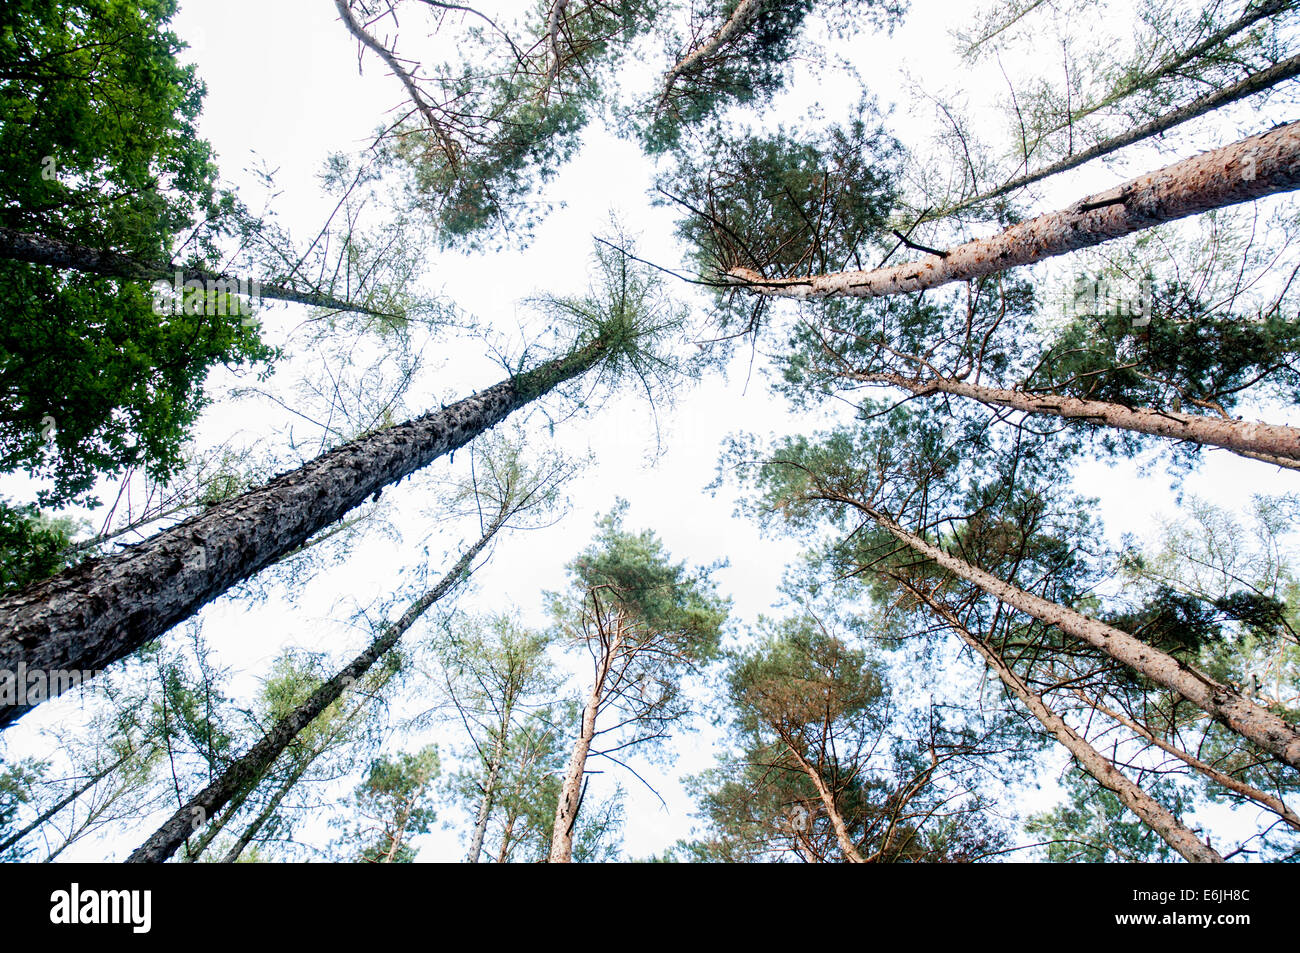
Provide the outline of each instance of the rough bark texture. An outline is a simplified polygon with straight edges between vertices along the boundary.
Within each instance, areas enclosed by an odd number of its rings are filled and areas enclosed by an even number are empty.
[[[234,499],[218,504],[118,555],[84,562],[40,583],[0,599],[0,669],[12,671],[23,661],[29,670],[102,670],[189,616],[234,585],[266,567],[386,487],[464,445],[534,399],[595,365],[606,348],[599,338],[570,355],[504,381],[445,408],[347,444]],[[28,706],[0,707],[0,726],[13,722]]]
[[[281,719],[266,735],[197,795],[183,806],[128,858],[128,862],[155,863],[166,861],[194,830],[196,820],[200,826],[264,774],[299,733],[313,721],[392,648],[429,607],[442,598],[467,576],[473,561],[499,529],[504,516],[488,526],[481,538],[464,553],[452,569],[433,587],[412,603],[398,621],[332,678],[318,688],[305,702]]]
[[[262,284],[257,280],[163,262],[142,262],[118,253],[0,227],[0,257],[61,269],[68,269],[139,282],[173,281],[178,273],[182,282],[195,281],[211,287],[238,287],[255,289],[254,296],[349,312],[383,317],[391,315],[324,294],[298,290],[275,284]]]
[[[1135,637],[1068,608],[1025,591],[959,559],[907,531],[887,517],[867,507],[855,504],[900,541],[1010,606],[1058,628],[1182,696],[1241,735],[1300,770],[1300,730],[1231,689]]]
[[[1000,655],[961,624],[955,615],[923,594],[913,589],[922,600],[949,624],[963,641],[980,655],[1012,693],[1024,703],[1031,713],[1076,759],[1082,768],[1100,784],[1115,793],[1121,802],[1173,849],[1190,862],[1222,863],[1223,857],[1203,842],[1171,813],[1121,772],[1077,732],[1015,673]]]
[[[244,830],[231,848],[220,862],[228,864],[236,863],[239,857],[274,814],[283,800],[302,777],[315,759],[313,757],[306,760],[298,766],[277,790],[275,794],[258,815]]]
[[[1045,214],[1008,228],[996,236],[967,242],[941,255],[929,255],[915,262],[871,270],[824,274],[805,278],[768,279],[748,268],[734,268],[727,274],[732,283],[762,295],[813,299],[830,296],[879,297],[934,288],[950,282],[977,278],[1112,240],[1159,224],[1300,187],[1300,123],[1291,123],[1179,162],[1087,198],[1065,210]]]
[[[854,379],[869,383],[891,384],[921,396],[937,392],[970,398],[986,404],[1032,413],[1086,421],[1093,424],[1220,447],[1267,462],[1300,461],[1300,429],[1287,426],[1145,408],[1129,408],[1119,404],[1052,394],[1035,394],[1014,390],[988,387],[950,378],[937,377],[918,380],[895,374],[850,374]]]
[[[478,809],[472,841],[466,858],[468,863],[478,863],[480,856],[493,804],[497,779],[504,754],[505,739],[503,734],[495,743],[482,798]]]

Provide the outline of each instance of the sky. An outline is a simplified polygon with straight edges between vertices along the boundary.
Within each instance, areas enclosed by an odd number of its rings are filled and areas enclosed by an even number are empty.
[[[513,606],[531,624],[545,623],[543,592],[564,588],[564,566],[588,541],[596,518],[622,499],[629,501],[628,527],[654,529],[674,557],[697,565],[729,560],[715,578],[733,602],[733,636],[773,609],[784,569],[798,554],[790,540],[763,537],[751,522],[736,515],[732,489],[710,492],[722,443],[730,433],[803,433],[828,425],[833,410],[795,414],[767,389],[767,361],[760,350],[751,372],[746,352],[724,374],[710,374],[652,413],[643,399],[624,391],[584,418],[560,425],[553,440],[571,453],[591,452],[594,461],[568,491],[571,509],[558,525],[501,539],[456,611],[496,611]],[[338,21],[333,5],[316,0],[184,0],[175,24],[208,87],[199,132],[215,146],[224,179],[253,192],[247,168],[259,163],[277,171],[279,218],[301,233],[311,232],[328,207],[314,180],[327,153],[358,151],[403,96],[400,86],[371,55],[358,62],[356,43]],[[582,290],[587,280],[591,239],[616,211],[638,233],[641,256],[677,268],[686,257],[673,233],[674,212],[646,200],[655,166],[633,145],[597,125],[587,132],[582,150],[545,189],[564,204],[541,224],[527,249],[467,255],[429,249],[425,285],[506,335],[537,321],[525,300],[540,291],[563,294]],[[366,635],[347,621],[352,606],[376,606],[391,596],[428,544],[436,565],[474,535],[472,523],[443,521],[427,495],[433,482],[466,472],[467,458],[436,462],[427,477],[384,492],[401,538],[366,538],[344,564],[328,568],[292,594],[274,590],[264,602],[219,600],[201,612],[204,635],[236,674],[235,685],[251,694],[272,659],[287,645],[328,649],[341,659],[361,645]],[[999,70],[1023,74],[1056,68],[1051,46],[1021,52],[1012,62],[971,68],[956,57],[948,33],[985,4],[939,0],[913,0],[911,12],[890,36],[866,32],[837,47],[890,115],[891,132],[921,147],[937,128],[935,108],[913,94],[910,83],[957,98],[991,124],[1005,87]],[[680,781],[710,764],[718,737],[704,724],[699,732],[672,748],[672,762],[639,766],[665,800],[664,805],[632,777],[619,778],[628,796],[624,851],[629,858],[656,854],[691,832],[693,806]],[[1165,471],[1132,463],[1084,463],[1074,475],[1074,486],[1093,496],[1109,533],[1148,534],[1176,505]],[[1173,138],[1165,150],[1132,149],[1113,165],[1095,164],[1045,185],[1033,209],[1045,211],[1160,164],[1272,124],[1247,109]],[[495,382],[502,375],[473,340],[434,340],[423,351],[428,364],[420,382],[430,407]],[[860,94],[856,84],[834,58],[820,80],[801,79],[757,120],[765,127],[845,114]],[[1183,487],[1189,493],[1244,506],[1249,493],[1289,491],[1288,474],[1214,450]],[[215,405],[203,420],[203,440],[266,436],[289,421],[266,402],[248,399]],[[464,850],[464,824],[439,829],[420,841],[420,860],[456,860]],[[62,716],[64,703],[52,703],[25,719],[8,740],[16,752],[39,747],[38,728]],[[122,856],[154,825],[144,824],[110,845],[91,841],[66,859],[98,859],[107,849]],[[292,324],[297,309],[277,306],[263,316],[272,334]],[[672,289],[702,314],[708,304],[683,286]]]

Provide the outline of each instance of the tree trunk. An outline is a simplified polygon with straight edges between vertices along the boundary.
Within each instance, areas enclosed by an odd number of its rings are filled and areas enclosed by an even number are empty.
[[[492,808],[496,784],[505,751],[505,732],[503,731],[498,737],[494,745],[482,798],[477,814],[473,838],[467,857],[467,863],[477,863],[480,856]],[[508,717],[505,724],[508,729]]]
[[[941,218],[973,206],[1007,194],[1052,176],[1072,170],[1089,162],[1166,131],[1188,121],[1272,87],[1300,74],[1300,54],[1253,74],[1230,86],[1202,96],[1182,107],[1073,155],[1067,156],[1032,173],[1026,174],[926,217],[930,220]]]
[[[572,859],[573,831],[580,805],[585,765],[596,730],[596,721],[604,695],[605,685],[622,640],[621,622],[616,628],[608,646],[602,655],[588,700],[584,708],[580,730],[560,794],[553,828],[551,852],[548,859],[552,863],[569,863]]]
[[[660,108],[670,98],[675,84],[678,79],[697,65],[699,61],[715,53],[746,27],[750,19],[759,12],[766,0],[740,0],[732,14],[722,26],[702,43],[690,51],[664,75],[660,100]]]
[[[1067,209],[1045,214],[1011,227],[994,236],[965,243],[942,254],[891,267],[826,274],[802,278],[768,279],[748,268],[736,267],[727,273],[733,283],[757,294],[805,299],[832,296],[878,297],[924,290],[956,281],[973,279],[1095,245],[1164,223],[1300,187],[1300,123],[1292,123],[1171,165],[1084,200]]]
[[[1173,849],[1190,862],[1223,863],[1222,856],[1205,844],[1162,805],[1129,779],[1077,732],[1015,673],[1001,656],[964,626],[951,611],[935,602],[927,595],[909,586],[910,590],[953,628],[964,642],[979,654],[1013,694],[1021,700],[1033,715],[1075,758],[1083,769],[1101,785],[1115,793],[1121,802]]]
[[[937,392],[970,398],[985,404],[1004,407],[1028,413],[1050,415],[1126,430],[1224,448],[1240,454],[1251,454],[1255,459],[1300,461],[1300,428],[1147,408],[1131,408],[1115,403],[1050,394],[1033,394],[1016,390],[988,387],[946,377],[934,377],[921,381],[890,373],[851,373],[850,378],[868,383],[889,384],[922,396]]]
[[[834,796],[827,787],[819,772],[797,749],[792,743],[783,737],[782,739],[801,767],[813,783],[834,830],[836,838],[846,862],[853,863],[863,863],[864,859],[853,842],[842,816],[838,810]]]
[[[0,842],[0,854],[21,840],[64,808],[79,798],[101,781],[106,776],[126,761],[132,751],[111,765],[106,767],[91,777],[84,783],[38,816],[30,823],[12,835]]]
[[[196,863],[211,844],[238,812],[263,779],[259,777],[254,779],[230,801],[228,807],[208,823],[197,843],[191,848],[186,842],[186,851],[181,861],[185,863]]]
[[[128,862],[162,862],[169,858],[192,830],[195,821],[204,821],[220,810],[243,788],[264,774],[298,734],[360,678],[399,641],[402,636],[427,609],[449,592],[468,575],[473,561],[504,522],[503,514],[489,526],[482,537],[464,553],[449,573],[410,606],[398,621],[351,662],[295,709],[280,720],[266,735],[197,795],[183,806],[128,858]]]
[[[605,341],[597,339],[569,355],[506,380],[443,409],[338,447],[302,466],[155,535],[123,553],[82,563],[0,600],[0,669],[15,671],[22,662],[30,670],[98,671],[163,633],[236,584],[258,572],[393,483],[467,443],[531,401],[592,367],[605,352]],[[0,706],[0,727],[12,722],[31,706]]]
[[[383,317],[395,316],[325,294],[299,290],[276,284],[263,284],[255,279],[234,276],[199,268],[181,266],[167,262],[142,262],[119,253],[0,227],[0,257],[61,269],[67,269],[145,283],[160,281],[174,282],[178,276],[181,284],[192,281],[216,290],[236,290],[256,298],[267,298],[341,311]]]
[[[272,816],[288,793],[299,781],[315,758],[314,754],[294,770],[255,819],[247,826],[238,839],[222,860],[223,864],[232,864],[237,862],[240,855]]]
[[[1025,591],[959,559],[907,531],[887,517],[858,502],[836,498],[859,509],[903,543],[1006,604],[1080,639],[1108,656],[1186,698],[1236,732],[1300,770],[1300,730],[1231,689],[1130,634]]]

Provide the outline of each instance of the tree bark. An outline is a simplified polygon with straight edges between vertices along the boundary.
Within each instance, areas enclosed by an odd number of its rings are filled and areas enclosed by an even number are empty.
[[[194,821],[210,818],[250,783],[263,775],[297,735],[398,643],[402,636],[427,609],[448,593],[468,575],[472,563],[507,518],[503,514],[488,526],[482,537],[464,553],[449,573],[432,588],[412,603],[398,621],[331,679],[322,685],[303,703],[280,720],[266,735],[197,795],[184,805],[128,858],[128,862],[162,862],[171,856],[192,830]]]
[[[726,275],[732,283],[760,295],[806,299],[832,296],[879,297],[934,288],[954,281],[969,280],[1109,241],[1156,225],[1300,187],[1300,122],[1295,122],[1176,163],[1087,198],[1062,211],[1048,213],[1013,226],[992,237],[967,242],[944,253],[897,266],[795,278],[767,278],[746,267],[732,268]]]
[[[1063,173],[1173,128],[1188,121],[1272,87],[1300,74],[1300,54],[1253,74],[1230,86],[1204,95],[1181,107],[1119,135],[1105,140],[1078,153],[1065,157],[1034,172],[1026,174],[926,217],[930,220],[941,218],[1036,183],[1051,176]]]
[[[1300,461],[1300,428],[1147,408],[1130,408],[1115,403],[1050,394],[1034,394],[1016,390],[988,387],[946,377],[933,377],[922,381],[891,373],[849,373],[849,378],[867,383],[890,384],[920,396],[938,392],[974,399],[984,404],[1004,407],[1032,414],[1041,414],[1086,421],[1092,424],[1219,447],[1269,462]]]
[[[795,745],[783,737],[783,741],[798,762],[801,768],[813,783],[834,830],[836,838],[846,862],[853,863],[864,863],[864,859],[853,842],[842,816],[839,811],[833,794],[827,787],[819,772],[797,749]]]
[[[118,253],[0,227],[0,257],[60,269],[72,270],[139,282],[174,281],[179,274],[181,283],[194,281],[207,286],[249,288],[251,297],[267,298],[335,310],[381,317],[395,316],[325,294],[299,290],[276,284],[263,284],[256,280],[192,267],[185,267],[167,262],[142,262]]]
[[[622,640],[622,626],[618,624],[601,658],[587,703],[584,707],[579,736],[576,741],[557,805],[549,863],[569,863],[572,859],[573,831],[580,804],[585,765],[596,730],[596,721],[604,695],[607,680]]]
[[[494,744],[483,794],[477,814],[473,838],[467,857],[467,863],[478,863],[493,804],[496,783],[505,752],[506,731],[502,730]],[[509,719],[508,708],[504,727],[508,731]]]
[[[258,572],[393,483],[467,443],[525,405],[593,366],[605,353],[606,343],[598,338],[566,356],[506,380],[443,409],[378,432],[324,454],[305,465],[159,533],[123,553],[82,563],[0,600],[0,669],[15,671],[21,661],[30,670],[99,671],[163,633],[236,584]],[[12,722],[32,706],[0,706],[0,727]]]
[[[954,613],[932,600],[928,595],[908,586],[911,591],[949,624],[963,641],[980,655],[1013,694],[1022,701],[1032,714],[1075,758],[1083,769],[1101,785],[1116,794],[1121,802],[1173,849],[1190,862],[1223,863],[1223,857],[1203,842],[1169,811],[1128,778],[1076,731],[1014,672],[1001,656],[961,624]]]
[[[668,71],[664,75],[660,106],[669,99],[676,81],[684,74],[692,69],[702,59],[715,53],[741,31],[762,6],[765,0],[740,0],[732,14],[722,26],[702,43],[690,51]]]
[[[1300,770],[1300,730],[1231,689],[1130,634],[1021,589],[959,559],[906,530],[886,516],[857,501],[838,497],[834,499],[859,509],[904,544],[1006,604],[1059,629],[1093,647],[1117,661],[1186,698],[1236,732]]]
[[[246,827],[233,846],[223,858],[221,862],[225,864],[232,864],[237,862],[240,855],[272,816],[288,793],[299,781],[315,758],[314,756],[307,759],[294,770],[255,819]]]

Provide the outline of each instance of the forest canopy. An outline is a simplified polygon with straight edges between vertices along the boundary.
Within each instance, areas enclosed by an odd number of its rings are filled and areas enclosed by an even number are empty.
[[[471,863],[659,861],[725,863],[1276,862],[1300,860],[1300,234],[1300,4],[1291,0],[528,0],[337,0],[258,8],[253,36],[205,0],[18,0],[0,9],[0,667],[0,861]]]

